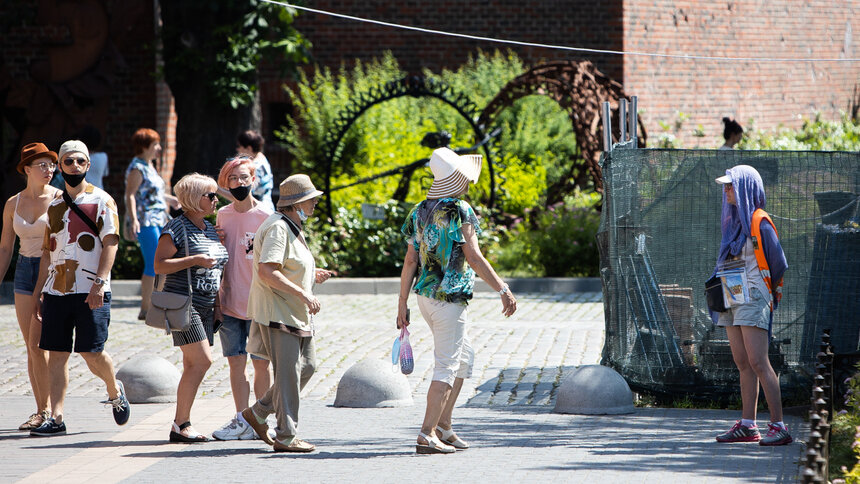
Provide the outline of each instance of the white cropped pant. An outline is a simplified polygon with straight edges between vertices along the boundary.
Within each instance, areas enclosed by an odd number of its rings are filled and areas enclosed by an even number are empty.
[[[474,360],[474,351],[468,338],[466,328],[466,324],[468,320],[467,307],[459,304],[444,302],[418,295],[417,299],[419,308],[433,335],[435,364],[432,380],[446,383],[453,386],[455,378],[471,378]]]

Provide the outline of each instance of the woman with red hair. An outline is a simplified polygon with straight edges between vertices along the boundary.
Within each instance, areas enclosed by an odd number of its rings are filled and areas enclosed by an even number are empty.
[[[213,437],[219,440],[243,440],[256,438],[256,433],[241,415],[241,411],[249,406],[250,384],[246,371],[247,354],[246,348],[251,322],[247,315],[248,298],[253,275],[253,244],[256,231],[273,211],[268,206],[254,198],[251,193],[257,181],[255,174],[255,164],[251,157],[239,156],[227,161],[222,168],[218,177],[219,188],[229,191],[234,202],[218,210],[216,223],[229,256],[220,290],[220,300],[223,323],[219,333],[222,345],[222,352],[229,362],[231,387],[237,414],[234,418],[219,429],[213,432]],[[258,399],[262,398],[271,384],[268,360],[251,355],[254,372],[253,392]]]
[[[150,305],[150,299],[154,288],[155,272],[153,265],[155,251],[161,231],[168,220],[167,201],[177,205],[175,197],[165,194],[165,183],[152,161],[160,157],[162,150],[159,133],[151,129],[141,128],[136,131],[132,138],[135,154],[125,173],[125,201],[126,211],[123,237],[127,240],[138,241],[144,262],[144,267],[141,279],[141,306],[138,319],[143,320]]]

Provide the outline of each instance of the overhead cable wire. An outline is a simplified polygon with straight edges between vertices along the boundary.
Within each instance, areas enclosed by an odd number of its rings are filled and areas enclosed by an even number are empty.
[[[860,62],[860,58],[785,58],[731,57],[684,54],[664,54],[660,53],[587,48],[528,42],[457,33],[393,23],[359,17],[271,0],[262,0],[263,2],[318,14],[394,28],[479,41],[499,43],[512,45],[599,54],[665,58],[734,62],[802,63],[825,62],[849,63]]]

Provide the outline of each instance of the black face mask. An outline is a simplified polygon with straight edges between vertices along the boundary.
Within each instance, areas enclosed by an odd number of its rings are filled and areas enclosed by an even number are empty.
[[[241,201],[247,198],[250,193],[251,187],[250,185],[248,186],[241,186],[234,188],[230,188],[229,190],[231,194],[236,200]]]
[[[76,174],[72,174],[62,173],[63,179],[69,186],[73,188],[78,186],[84,179],[87,173]]]

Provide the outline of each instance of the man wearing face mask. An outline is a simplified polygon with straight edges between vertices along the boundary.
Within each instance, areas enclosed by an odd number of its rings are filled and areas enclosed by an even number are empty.
[[[63,195],[51,203],[47,212],[48,218],[39,276],[34,294],[36,318],[42,320],[42,332],[39,347],[49,352],[48,368],[52,416],[36,429],[31,430],[31,436],[49,437],[66,433],[63,409],[68,382],[68,361],[72,351],[80,354],[93,374],[105,382],[109,398],[103,403],[112,407],[115,422],[121,426],[128,421],[130,410],[122,383],[116,379],[112,359],[104,350],[110,319],[110,272],[117,251],[119,236],[119,224],[117,207],[112,197],[102,190],[86,182],[85,176],[90,165],[88,149],[82,141],[71,140],[64,143],[59,150],[59,166],[65,182]]]
[[[213,432],[213,437],[219,440],[248,440],[256,438],[255,430],[242,418],[241,411],[248,407],[251,386],[246,372],[247,356],[246,345],[251,323],[250,317],[246,316],[253,269],[253,247],[256,230],[274,211],[251,196],[251,191],[256,182],[254,161],[248,156],[237,156],[224,164],[218,177],[219,189],[228,190],[234,202],[218,210],[216,221],[216,228],[229,255],[220,289],[220,300],[223,323],[219,332],[223,354],[229,362],[231,388],[237,414],[221,428]],[[257,399],[262,398],[270,386],[269,362],[257,356],[251,355],[254,372],[253,390]]]

